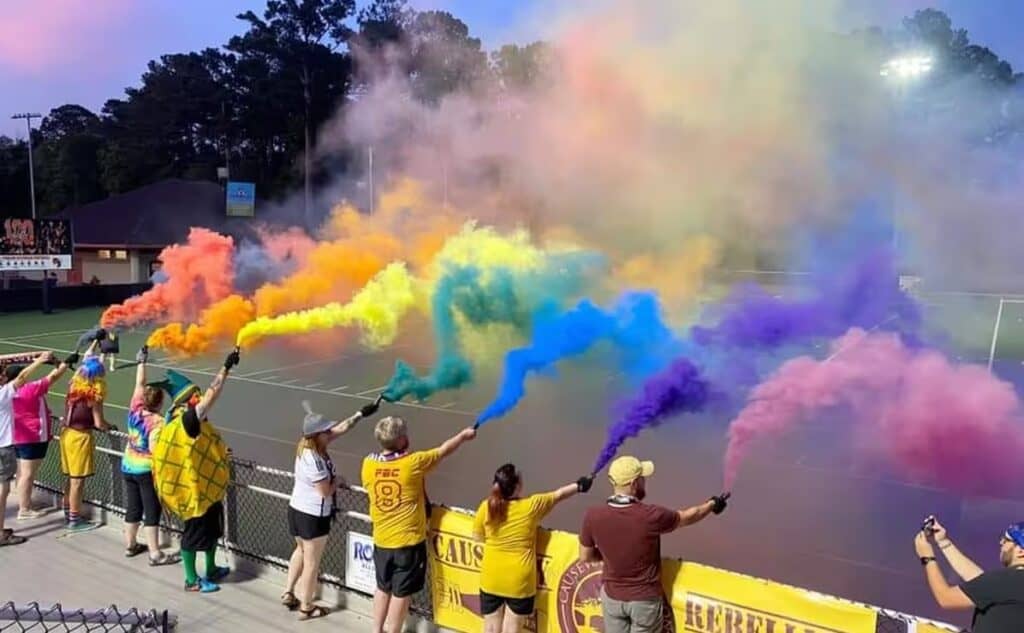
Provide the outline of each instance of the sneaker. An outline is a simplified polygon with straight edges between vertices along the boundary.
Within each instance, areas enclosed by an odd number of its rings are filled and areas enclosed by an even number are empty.
[[[231,571],[230,567],[216,566],[212,572],[208,572],[206,579],[212,583],[220,580],[226,577]]]
[[[76,533],[90,531],[99,528],[100,524],[91,522],[84,519],[80,519],[68,522],[65,528],[67,532]]]
[[[210,582],[203,578],[199,578],[196,582],[191,584],[187,583],[185,584],[184,588],[186,592],[212,593],[220,590],[220,588],[217,584]]]
[[[47,514],[44,510],[30,509],[28,510],[22,510],[18,512],[17,516],[17,520],[20,521],[35,520],[43,517]]]

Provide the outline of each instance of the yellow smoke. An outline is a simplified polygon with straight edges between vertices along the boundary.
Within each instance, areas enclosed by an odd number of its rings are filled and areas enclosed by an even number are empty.
[[[358,325],[362,331],[362,342],[369,347],[376,348],[389,344],[397,335],[399,322],[415,302],[414,289],[415,281],[409,273],[404,263],[396,262],[389,265],[376,275],[345,305],[333,302],[321,307],[288,313],[272,317],[261,317],[246,324],[238,333],[237,344],[247,348],[264,338],[274,336],[303,334],[321,330]]]

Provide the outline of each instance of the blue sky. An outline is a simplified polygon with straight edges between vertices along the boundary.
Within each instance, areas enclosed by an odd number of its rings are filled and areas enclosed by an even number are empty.
[[[122,95],[124,87],[136,84],[148,61],[164,54],[220,45],[242,28],[235,15],[250,8],[259,12],[265,3],[261,0],[3,0],[0,20],[0,134],[25,137],[24,121],[11,121],[8,114],[30,110],[44,113],[62,103],[78,103],[97,111],[106,99]],[[850,7],[851,25],[869,23],[895,27],[902,16],[932,5],[949,13],[957,26],[969,29],[972,40],[988,46],[1024,70],[1024,0],[846,0]],[[420,9],[436,8],[448,10],[470,25],[471,32],[491,47],[512,41],[526,42],[544,36],[543,10],[555,5],[563,8],[581,0],[413,0],[411,4]]]

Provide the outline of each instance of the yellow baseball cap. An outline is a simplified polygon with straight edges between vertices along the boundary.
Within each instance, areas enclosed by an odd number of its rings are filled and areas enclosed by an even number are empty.
[[[628,485],[641,476],[646,477],[653,475],[655,469],[653,461],[641,461],[632,456],[623,456],[614,460],[609,467],[608,476],[612,484],[618,486],[624,486]]]

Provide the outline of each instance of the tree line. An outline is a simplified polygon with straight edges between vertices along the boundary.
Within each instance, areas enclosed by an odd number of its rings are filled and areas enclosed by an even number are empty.
[[[216,181],[218,166],[229,165],[232,179],[256,182],[261,197],[272,198],[302,187],[305,174],[307,188],[359,160],[355,148],[314,164],[311,153],[314,132],[347,103],[365,90],[373,75],[362,61],[388,46],[404,51],[396,69],[406,74],[412,97],[431,105],[454,91],[529,86],[545,76],[552,55],[546,43],[510,44],[488,53],[461,20],[445,11],[413,11],[404,0],[376,0],[357,12],[354,0],[268,0],[261,16],[251,11],[237,16],[245,30],[220,48],[164,55],[149,63],[137,86],[127,88],[123,97],[108,100],[98,114],[73,103],[51,109],[34,132],[37,204],[41,214],[53,213],[171,177]],[[856,33],[885,51],[897,50],[910,42],[923,44],[935,53],[937,68],[928,81],[937,86],[968,75],[992,85],[1006,87],[1021,83],[1010,64],[987,48],[970,42],[965,30],[955,29],[946,14],[929,8],[907,19],[897,34],[870,29]],[[28,155],[25,141],[0,136],[0,217],[29,214]],[[356,55],[355,50],[370,51],[370,56]]]

